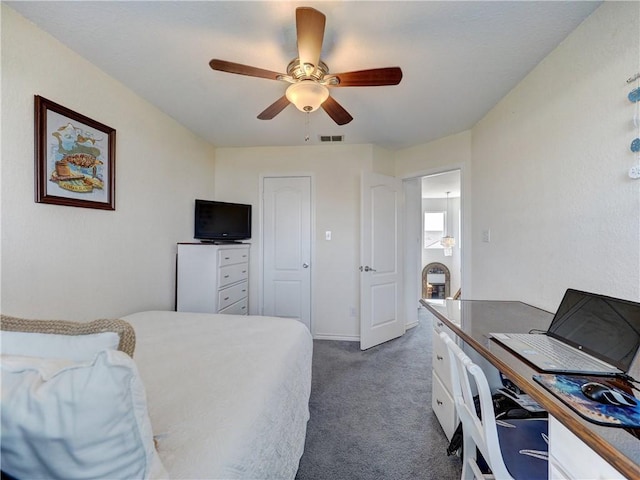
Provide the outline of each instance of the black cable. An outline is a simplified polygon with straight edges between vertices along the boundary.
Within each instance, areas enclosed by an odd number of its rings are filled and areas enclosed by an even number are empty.
[[[620,377],[628,382],[629,382],[630,386],[637,391],[640,392],[640,388],[636,387],[633,383],[640,385],[640,381],[639,381],[627,374],[621,374]]]

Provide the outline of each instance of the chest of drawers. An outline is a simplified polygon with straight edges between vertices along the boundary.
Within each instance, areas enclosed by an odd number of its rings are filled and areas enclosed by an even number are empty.
[[[177,270],[176,309],[180,311],[210,313],[248,314],[248,293],[249,259],[250,244],[213,245],[209,244],[182,243],[178,245]]]

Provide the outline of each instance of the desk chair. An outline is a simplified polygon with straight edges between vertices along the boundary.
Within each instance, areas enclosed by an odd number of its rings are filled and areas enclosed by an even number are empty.
[[[439,334],[447,346],[451,368],[451,375],[453,394],[456,410],[462,424],[463,434],[463,457],[462,480],[492,478],[500,480],[527,479],[543,480],[548,478],[548,423],[546,418],[495,420],[492,396],[484,373],[460,348],[445,332]],[[478,450],[494,474],[488,476],[482,473],[476,458]],[[478,391],[480,406],[480,417],[477,413],[471,387],[473,379]]]

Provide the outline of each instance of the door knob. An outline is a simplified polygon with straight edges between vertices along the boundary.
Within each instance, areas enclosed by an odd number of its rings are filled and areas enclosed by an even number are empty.
[[[376,272],[376,270],[368,266],[363,267],[361,266],[359,267],[360,271],[369,272],[369,271]]]
[[[302,266],[304,268],[308,268],[309,266],[309,264],[307,263],[303,263]]]

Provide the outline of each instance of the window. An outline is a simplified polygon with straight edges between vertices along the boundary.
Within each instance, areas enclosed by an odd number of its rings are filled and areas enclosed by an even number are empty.
[[[446,216],[444,212],[424,212],[424,248],[442,249],[443,248],[440,242],[444,234],[444,228]]]

